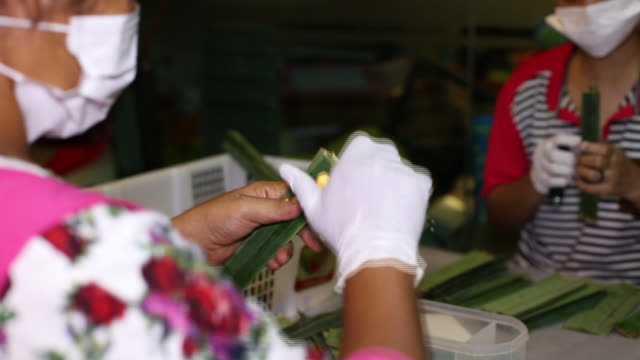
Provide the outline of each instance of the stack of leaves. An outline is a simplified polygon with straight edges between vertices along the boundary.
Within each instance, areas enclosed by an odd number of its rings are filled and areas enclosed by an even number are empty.
[[[503,296],[527,286],[530,282],[521,276],[508,273],[503,260],[485,252],[479,251],[472,251],[457,261],[424,276],[418,287],[418,292],[422,298],[438,301],[451,303],[457,305],[469,307],[478,307],[492,300]]]
[[[503,276],[499,276],[484,282],[480,282],[475,285],[471,286],[456,293],[449,297],[443,300],[454,305],[473,308],[478,308],[485,304],[490,302],[494,299],[497,299],[529,286],[531,282],[520,275],[514,274],[508,274]]]
[[[294,220],[261,226],[245,239],[242,244],[234,254],[225,264],[222,271],[234,281],[238,287],[245,288],[266,265],[279,249],[288,243],[306,224],[305,218],[301,216]],[[227,139],[223,142],[223,146],[237,162],[241,164],[254,179],[261,180],[280,180],[278,173],[248,141],[237,132],[229,132]],[[329,172],[337,159],[333,153],[320,149],[307,168],[307,173],[315,178],[320,173]],[[291,193],[285,197],[292,197]]]
[[[640,310],[639,310],[629,316],[624,320],[616,325],[616,330],[621,334],[628,337],[633,338],[640,336]]]
[[[570,280],[559,274],[554,274],[535,284],[519,275],[505,272],[503,261],[487,253],[475,251],[468,254],[452,264],[426,275],[422,280],[418,289],[423,296],[466,307],[475,307],[487,311],[515,317],[523,321],[530,331],[567,320],[564,326],[570,329],[580,330],[602,335],[608,334],[614,326],[621,334],[631,337],[640,336],[640,310],[627,317],[630,312],[640,304],[640,290],[625,284],[607,286],[590,283],[586,280]],[[284,329],[285,334],[294,339],[310,341],[316,344],[332,349],[337,357],[342,333],[341,329],[342,317],[339,311],[310,318],[302,316],[300,320]]]
[[[565,320],[574,315],[591,309],[600,301],[606,292],[605,287],[588,283],[584,280],[571,281],[560,275],[553,275],[535,285],[521,275],[508,273],[502,260],[484,252],[473,251],[455,262],[425,276],[420,283],[418,290],[423,298],[445,302],[464,307],[475,308],[516,317],[524,322],[530,330],[548,326]]]
[[[418,286],[417,291],[424,297],[430,299],[436,299],[452,295],[458,290],[467,288],[463,283],[467,283],[470,276],[489,269],[493,269],[496,264],[496,258],[492,255],[488,253],[479,251],[474,251],[469,253],[462,258],[446,266],[431,273],[425,274]]]
[[[558,274],[554,274],[539,282],[509,295],[493,301],[482,306],[484,310],[516,317],[524,322],[530,331],[560,322],[578,313],[589,310],[595,306],[602,297],[606,289],[602,286],[591,284],[584,280],[571,281]]]
[[[538,308],[543,308],[551,304],[554,304],[586,285],[584,281],[578,281],[572,282],[560,275],[555,274],[537,283],[516,292],[493,301],[482,306],[482,309],[488,311],[516,317],[522,317],[528,314],[537,312]]]
[[[602,286],[593,284],[586,284],[585,286],[562,298],[524,314],[519,317],[525,324],[530,331],[531,331],[561,322],[575,315],[593,308],[606,296],[606,288]]]
[[[640,290],[626,284],[619,284],[608,288],[606,297],[599,302],[594,308],[588,311],[582,312],[570,318],[565,322],[564,327],[568,329],[578,330],[600,335],[606,335],[610,333],[616,324],[621,323],[634,308],[640,304]]]

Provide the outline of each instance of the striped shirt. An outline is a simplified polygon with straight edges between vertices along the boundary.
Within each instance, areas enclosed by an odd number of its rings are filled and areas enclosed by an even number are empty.
[[[622,280],[640,285],[640,220],[620,209],[619,198],[601,197],[598,202],[598,220],[593,226],[585,223],[578,218],[579,191],[574,183],[565,189],[563,201],[559,206],[546,202],[540,205],[534,214],[523,226],[518,247],[518,259],[533,266],[571,273],[582,276],[610,280]],[[567,65],[574,48],[570,43],[535,56],[518,68],[501,92],[498,101],[489,143],[483,192],[485,196],[497,186],[513,182],[528,174],[536,145],[543,140],[559,133],[580,134],[580,119],[567,91],[564,79]],[[600,136],[605,140],[623,149],[629,158],[640,159],[640,115],[637,111],[636,91],[632,90],[624,99],[619,110],[605,125]]]

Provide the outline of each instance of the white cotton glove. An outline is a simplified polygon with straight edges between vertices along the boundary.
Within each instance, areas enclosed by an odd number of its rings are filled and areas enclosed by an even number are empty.
[[[533,164],[530,172],[530,176],[535,189],[539,193],[543,195],[547,195],[551,188],[558,187],[565,187],[569,185],[575,173],[575,168],[576,156],[574,150],[581,140],[580,136],[569,134],[557,134],[540,142],[534,152],[533,159]],[[570,151],[558,149],[561,145],[570,148]]]
[[[413,168],[402,161],[395,147],[391,144],[374,142],[367,136],[356,133],[351,139],[338,162],[331,172],[329,181],[324,190],[320,189],[313,178],[298,168],[285,164],[280,167],[280,175],[290,186],[298,200],[312,229],[318,234],[338,257],[338,279],[335,291],[341,292],[347,279],[365,266],[394,266],[415,276],[416,285],[421,279],[425,266],[417,251],[419,241],[424,225],[427,208],[432,186],[432,182],[425,169]]]

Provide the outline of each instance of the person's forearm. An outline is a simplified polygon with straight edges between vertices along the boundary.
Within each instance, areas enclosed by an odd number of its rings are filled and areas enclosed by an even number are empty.
[[[427,355],[423,338],[413,283],[413,277],[392,267],[373,267],[363,269],[347,280],[344,295],[344,329],[342,347],[342,356],[346,357],[359,349],[375,347],[387,348],[404,354],[413,359],[426,359]]]
[[[528,174],[513,183],[500,185],[491,191],[486,199],[488,218],[489,222],[494,225],[504,229],[511,230],[516,229],[523,225],[528,218],[530,218],[544,199],[544,196],[540,194],[535,190]]]

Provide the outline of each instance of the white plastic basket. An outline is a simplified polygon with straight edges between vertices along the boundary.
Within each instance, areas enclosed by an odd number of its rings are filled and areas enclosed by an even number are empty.
[[[247,173],[229,155],[223,154],[176,166],[150,172],[97,186],[93,188],[110,196],[126,199],[170,216],[174,216],[190,208],[213,198],[223,193],[247,185],[250,181]],[[294,241],[294,255],[287,265],[275,272],[265,268],[256,277],[244,291],[245,295],[256,299],[272,312],[296,319],[299,312],[311,315],[338,308],[340,299],[332,293],[336,277],[330,282],[300,291],[294,290],[300,254],[303,244],[297,237]],[[303,161],[274,157],[266,157],[267,161],[277,167],[284,161],[305,169],[308,163]]]

